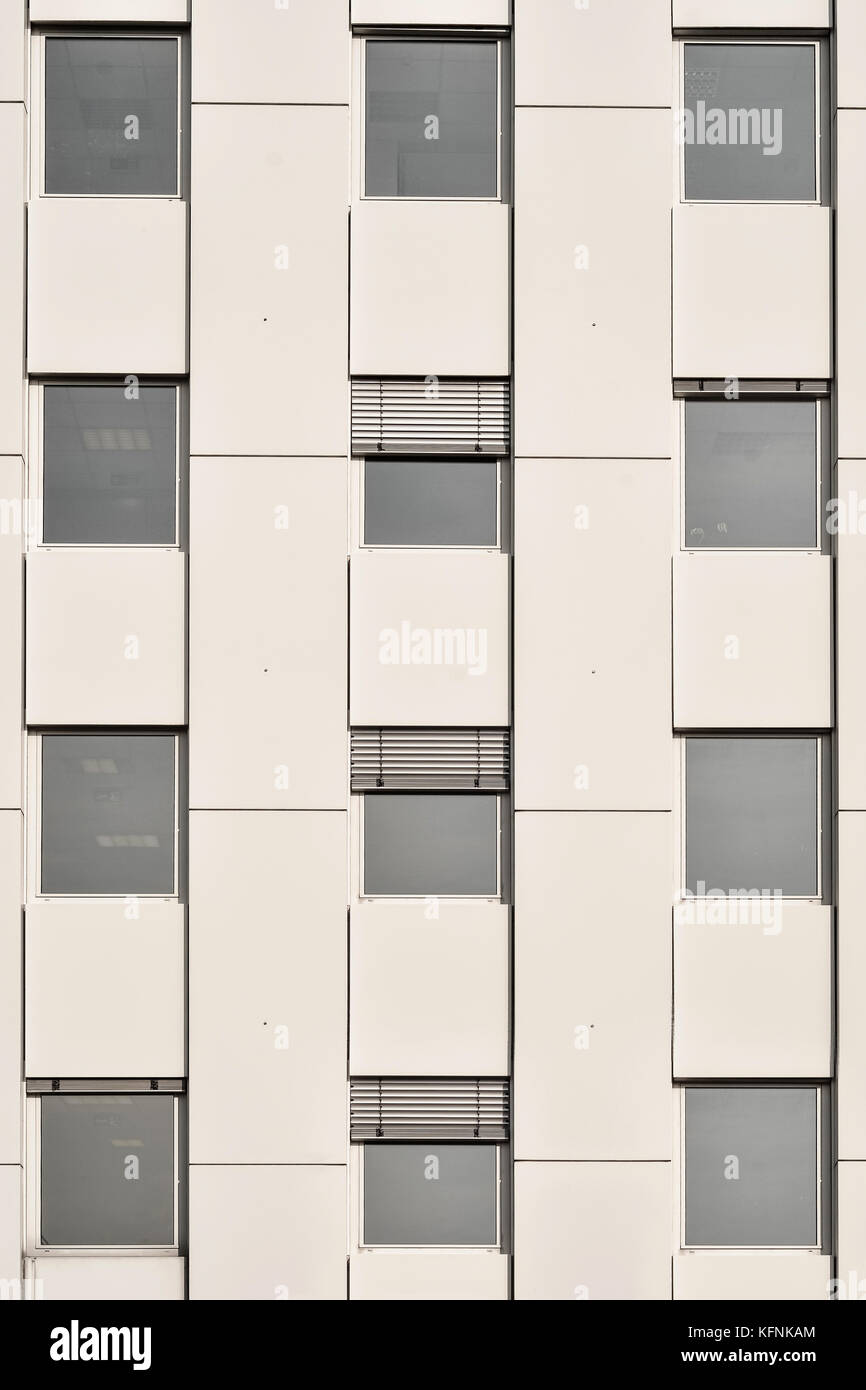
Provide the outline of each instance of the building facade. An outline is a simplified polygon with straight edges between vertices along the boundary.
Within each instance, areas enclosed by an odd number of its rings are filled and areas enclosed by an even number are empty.
[[[866,861],[866,396],[858,372],[866,363],[866,7],[858,0],[82,0],[5,0],[0,11],[0,609],[0,1276],[5,1296],[87,1299],[810,1299],[866,1296],[866,949],[862,924]]]

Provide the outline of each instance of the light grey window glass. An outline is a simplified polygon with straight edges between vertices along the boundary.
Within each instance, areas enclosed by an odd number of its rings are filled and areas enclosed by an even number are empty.
[[[685,44],[685,78],[683,137],[685,144],[685,193],[686,199],[728,201],[810,201],[816,199],[816,90],[815,49],[810,45],[772,44],[691,44]]]
[[[685,474],[686,544],[691,548],[814,548],[817,544],[817,411],[814,402],[724,402],[687,402],[685,409]]]
[[[498,49],[496,42],[370,41],[366,45],[366,104],[365,191],[368,196],[431,198],[496,198],[498,191],[498,93],[497,89]]]
[[[128,399],[123,386],[45,386],[43,396],[43,539],[46,543],[123,545],[128,544],[174,545],[176,538],[176,388],[140,385],[135,399]]]
[[[173,895],[174,890],[175,786],[175,739],[168,735],[45,735],[42,740],[42,832],[41,889],[44,894],[124,895],[137,894]]]
[[[364,1242],[371,1245],[493,1246],[497,1240],[497,1219],[496,1146],[483,1144],[452,1144],[430,1141],[420,1144],[366,1144],[364,1150]]]
[[[497,542],[497,465],[495,460],[476,461],[370,458],[365,462],[365,543],[369,545],[454,546],[495,546]]]
[[[178,44],[174,38],[74,37],[48,37],[45,42],[45,191],[49,194],[82,195],[178,195]]]
[[[41,1243],[51,1246],[171,1246],[174,1242],[175,1163],[174,1158],[174,1099],[168,1095],[51,1095],[41,1098]]]
[[[817,1121],[815,1088],[798,1087],[716,1088],[686,1088],[685,1107],[685,1228],[687,1245],[728,1246],[812,1246],[817,1244]]]
[[[818,820],[817,739],[806,737],[778,738],[689,737],[686,742],[686,884],[692,893],[776,890],[788,896],[815,896],[817,892]]]
[[[498,797],[489,794],[397,793],[382,792],[364,796],[364,893],[373,896],[461,895],[496,896],[498,889],[497,859],[498,821]]]

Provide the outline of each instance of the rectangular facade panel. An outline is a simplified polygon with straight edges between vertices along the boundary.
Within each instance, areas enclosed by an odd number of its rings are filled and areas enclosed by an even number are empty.
[[[500,1301],[508,1298],[509,1260],[493,1250],[367,1250],[355,1252],[350,1259],[349,1270],[350,1298],[354,1300],[405,1301],[475,1300]]]
[[[7,0],[0,15],[0,102],[23,102],[25,95],[25,74],[27,47],[25,40],[25,28],[27,21],[27,0]]]
[[[832,250],[832,212],[826,207],[791,204],[704,204],[675,205],[673,217],[674,315],[674,377],[785,379],[831,377],[833,369],[831,322]]]
[[[351,231],[351,370],[354,374],[503,376],[510,372],[508,293],[509,273],[510,210],[505,203],[480,201],[360,200],[353,205]]]
[[[194,454],[235,455],[337,455],[347,448],[348,206],[349,125],[346,108],[225,105],[193,108],[192,155],[195,183],[195,209],[191,245],[191,449]]]
[[[20,1280],[22,1275],[22,1249],[23,1175],[21,1166],[3,1163],[0,1167],[0,1280]]]
[[[863,505],[866,495],[866,459],[840,459],[835,474],[835,491],[839,504],[839,524],[836,542],[836,638],[837,642],[836,695],[838,735],[837,788],[839,810],[866,810],[866,726],[862,717],[866,702],[866,654],[862,640],[863,612],[866,605],[866,522]]]
[[[515,1229],[514,1296],[520,1300],[666,1300],[671,1298],[670,1236],[672,1215],[671,1164],[660,1162],[570,1163],[517,1162],[514,1172]]]
[[[192,100],[197,103],[349,103],[350,37],[344,0],[318,0],[314,6],[270,3],[245,4],[240,13],[236,0],[193,0],[192,33]]]
[[[183,906],[168,901],[146,899],[86,901],[56,899],[28,904],[25,922],[25,1072],[29,1077],[177,1077],[185,1075],[185,942]]]
[[[190,1154],[192,1163],[340,1163],[346,1159],[346,959],[347,955],[346,816],[340,813],[192,812],[190,830],[190,948],[189,952]]]
[[[350,983],[351,998],[349,1071],[353,1076],[501,1076],[509,1071],[509,908],[500,905],[447,902],[426,899],[409,906],[404,903],[364,902],[353,906],[350,923],[351,968]]]
[[[668,1159],[671,1153],[670,1074],[670,922],[671,816],[664,814],[517,813],[515,849],[515,1155],[517,1159]]]
[[[19,810],[2,810],[0,814],[0,1164],[13,1165],[22,1162],[22,1069],[21,1046],[22,1023],[22,901],[23,861],[23,818]]]
[[[839,1244],[836,1271],[836,1295],[839,1300],[863,1300],[866,1295],[866,1162],[843,1161],[836,1164],[835,1172],[839,1230]]]
[[[672,803],[671,678],[671,466],[668,460],[517,459],[515,473],[515,796],[518,809],[620,810],[669,809]]]
[[[838,940],[839,963],[837,1005],[838,1062],[837,1073],[837,1135],[838,1157],[843,1160],[866,1160],[866,1097],[862,1080],[866,1066],[866,1020],[862,1004],[863,980],[866,975],[866,938],[862,925],[862,906],[866,892],[866,813],[840,812],[836,818],[838,865]],[[865,1261],[862,1277],[866,1278]]]
[[[0,204],[0,300],[4,308],[0,327],[0,455],[24,453],[25,248],[25,108],[21,103],[10,100],[0,104],[0,181],[5,192]],[[15,49],[5,52],[0,41],[0,51],[7,62]],[[5,14],[0,25],[7,22]]]
[[[827,29],[832,23],[831,0],[673,0],[673,22],[675,27],[716,29],[724,27],[735,29],[762,28],[792,29],[797,27]]]
[[[515,453],[527,456],[610,457],[669,457],[672,445],[672,415],[670,407],[670,230],[672,139],[669,110],[518,109],[515,133]],[[617,177],[611,177],[611,149],[617,152]]]
[[[836,62],[837,101],[838,108],[866,107],[866,77],[861,57],[866,47],[866,12],[860,0],[835,0]],[[857,175],[855,169],[840,165],[839,193],[848,192],[846,187]],[[840,153],[843,123],[837,114],[837,147]]]
[[[642,0],[638,6],[630,0],[608,0],[602,5],[515,0],[515,98],[518,106],[635,107],[665,107],[671,102],[670,0]]]
[[[742,1253],[732,1251],[709,1254],[687,1253],[675,1256],[673,1264],[674,1298],[678,1300],[723,1301],[736,1300],[741,1302],[766,1300],[819,1301],[828,1299],[834,1261],[827,1257],[795,1251],[758,1251]]]
[[[346,687],[347,683],[346,462],[340,459],[216,458],[193,458],[191,466],[190,619],[190,804],[194,807],[273,809],[345,807],[347,795]]]
[[[183,374],[187,369],[186,333],[187,241],[187,204],[177,199],[107,198],[35,198],[29,205],[28,236],[28,369],[30,373],[137,374]]]
[[[501,553],[476,551],[379,549],[356,552],[351,558],[350,717],[351,725],[464,725],[501,726],[509,723],[509,558]]]
[[[419,7],[418,0],[351,0],[351,21],[353,25],[412,25],[416,24],[435,25],[508,25],[510,21],[510,0],[426,0]]]
[[[189,1297],[195,1300],[341,1300],[346,1298],[346,1166],[271,1165],[263,1166],[231,1164],[195,1165],[190,1170],[190,1232]]]
[[[866,366],[866,349],[860,329],[866,309],[866,267],[862,253],[866,232],[866,110],[840,110],[836,117],[837,200],[836,223],[836,248],[838,281],[845,291],[838,295],[836,323],[838,365],[837,424],[837,451],[840,458],[866,458],[866,401],[861,387]],[[866,33],[866,9],[858,6],[858,10]],[[842,64],[843,45],[840,40],[837,49]],[[863,65],[858,63],[858,73],[863,81]],[[866,104],[865,90],[861,101]],[[863,51],[855,47],[854,54]]]
[[[190,0],[30,0],[30,18],[32,23],[71,21],[78,22],[107,21],[119,23],[126,22],[141,24],[162,22],[183,23],[189,20]]]
[[[26,715],[30,725],[182,725],[186,718],[185,681],[185,555],[175,550],[81,550],[69,548],[31,551],[27,556]]]
[[[3,809],[23,807],[23,731],[24,660],[23,647],[23,544],[30,517],[30,506],[24,496],[24,470],[21,456],[0,457],[0,614],[4,636],[3,678],[0,682],[0,805]]]
[[[828,555],[792,552],[677,554],[673,569],[674,725],[684,729],[786,728],[825,729],[833,725],[833,562]]]
[[[132,1301],[137,1302],[183,1300],[185,1284],[185,1260],[179,1257],[139,1257],[101,1256],[97,1258],[89,1257],[39,1258],[29,1263],[43,1299],[50,1301]]]

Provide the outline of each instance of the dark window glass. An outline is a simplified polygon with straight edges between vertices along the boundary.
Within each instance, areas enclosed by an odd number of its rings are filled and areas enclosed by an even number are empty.
[[[372,1245],[494,1246],[497,1239],[496,1146],[483,1144],[446,1144],[432,1141],[421,1144],[366,1144],[364,1151],[364,1241]]]
[[[497,542],[497,466],[495,461],[430,460],[371,458],[365,463],[365,543],[369,545],[455,546],[495,546]]]
[[[497,896],[497,867],[498,805],[496,796],[482,793],[465,794],[385,793],[364,796],[364,892],[368,895],[396,896],[449,895]]]

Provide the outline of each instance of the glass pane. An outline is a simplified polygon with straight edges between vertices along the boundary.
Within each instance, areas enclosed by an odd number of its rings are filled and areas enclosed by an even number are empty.
[[[43,541],[50,543],[127,545],[132,544],[174,545],[176,538],[176,394],[175,387],[139,386],[137,399],[127,399],[123,386],[45,386],[43,410]]]
[[[817,546],[817,409],[813,402],[725,402],[687,402],[685,414],[685,463],[686,545],[691,548],[800,548]]]
[[[80,894],[107,895],[174,894],[175,770],[175,739],[169,735],[45,735],[42,740],[42,834],[41,889],[44,894]]]
[[[105,195],[178,195],[178,44],[174,38],[48,38],[45,42],[45,191],[49,194]]]
[[[365,192],[371,196],[431,198],[497,197],[497,43],[491,42],[370,41],[366,45],[366,103]]]
[[[792,897],[817,895],[817,740],[813,738],[713,738],[691,737],[686,740],[686,883],[691,893],[751,891],[778,891]]]
[[[497,542],[497,465],[495,461],[426,460],[371,458],[365,462],[365,543],[369,545],[455,546],[495,546]]]
[[[364,1242],[378,1245],[496,1245],[497,1234],[495,1145],[480,1144],[447,1144],[431,1141],[421,1144],[366,1144],[364,1150]]]
[[[686,1244],[732,1246],[808,1246],[817,1244],[817,1124],[815,1088],[706,1088],[686,1089]]]
[[[815,50],[811,45],[773,44],[685,44],[684,138],[685,144],[685,193],[687,200],[808,201],[816,198],[816,93]]]
[[[51,1095],[41,1099],[41,1243],[56,1246],[118,1245],[139,1246],[174,1244],[174,1099],[168,1095]]]
[[[364,796],[364,893],[373,896],[466,895],[497,896],[497,859],[498,807],[495,794],[412,794],[381,793]]]

